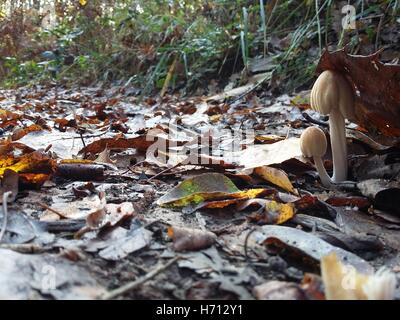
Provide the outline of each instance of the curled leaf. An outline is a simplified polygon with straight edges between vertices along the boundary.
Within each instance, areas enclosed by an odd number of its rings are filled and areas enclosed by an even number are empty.
[[[195,229],[186,228],[170,227],[168,230],[168,236],[173,239],[173,247],[175,251],[192,251],[204,249],[210,247],[215,241],[217,237],[214,233],[208,231]]]
[[[297,194],[297,191],[295,190],[286,173],[282,170],[267,166],[262,166],[254,169],[254,173],[269,182],[291,193],[293,193]]]
[[[251,206],[257,205],[261,207],[257,212],[250,217],[250,219],[256,221],[257,223],[276,224],[281,224],[291,219],[295,214],[295,209],[292,203],[283,204],[272,200],[260,199],[252,199],[246,201],[238,206],[238,210],[243,210]]]

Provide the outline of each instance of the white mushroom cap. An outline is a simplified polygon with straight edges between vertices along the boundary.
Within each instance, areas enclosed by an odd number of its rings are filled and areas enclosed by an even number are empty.
[[[300,139],[300,147],[302,152],[304,156],[309,157],[322,157],[326,153],[327,147],[327,141],[324,132],[320,128],[316,127],[309,127],[302,132]]]
[[[310,104],[312,109],[324,115],[331,113],[332,110],[338,108],[343,117],[349,119],[355,119],[354,102],[354,93],[351,85],[343,75],[335,71],[327,70],[320,74],[313,86],[310,97]]]

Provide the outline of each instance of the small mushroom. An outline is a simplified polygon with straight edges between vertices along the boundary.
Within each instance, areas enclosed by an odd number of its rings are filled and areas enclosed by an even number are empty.
[[[327,145],[327,141],[325,135],[323,131],[317,127],[309,127],[301,133],[300,142],[300,147],[302,152],[305,157],[312,157],[319,175],[322,183],[326,188],[330,188],[332,186],[332,182],[324,167],[322,160],[322,156],[326,153]]]
[[[354,108],[354,93],[351,85],[344,76],[337,72],[330,70],[326,70],[318,77],[312,89],[310,99],[311,108],[316,111],[325,115],[329,114],[329,121],[331,144],[333,159],[333,173],[332,182],[340,182],[347,179],[347,150],[345,130],[345,118],[350,119],[355,119]]]

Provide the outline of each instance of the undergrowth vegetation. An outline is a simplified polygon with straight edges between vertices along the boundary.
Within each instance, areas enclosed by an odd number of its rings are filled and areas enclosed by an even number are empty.
[[[183,93],[205,92],[212,78],[226,84],[233,79],[242,84],[252,73],[265,72],[270,85],[281,90],[296,90],[309,84],[312,78],[316,62],[323,48],[336,49],[347,45],[349,51],[356,54],[369,54],[382,47],[390,49],[383,60],[392,61],[398,59],[399,39],[399,2],[394,0],[368,1],[350,1],[356,11],[356,29],[344,30],[341,23],[346,13],[341,10],[348,1],[318,0],[159,0],[132,0],[4,1],[0,1],[0,82],[2,86],[11,87],[41,83],[74,84],[92,85],[98,83],[113,83],[140,88],[143,96],[155,91],[164,93],[168,90],[179,90]]]

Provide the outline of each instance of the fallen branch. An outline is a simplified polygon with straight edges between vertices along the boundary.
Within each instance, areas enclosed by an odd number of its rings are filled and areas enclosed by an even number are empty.
[[[61,218],[69,218],[66,215],[58,211],[43,203],[40,202],[36,204],[38,204],[38,205],[44,209],[45,209],[51,212],[56,214],[57,215]]]
[[[172,265],[182,258],[181,256],[178,256],[170,260],[165,264],[151,271],[144,276],[138,279],[116,289],[110,291],[100,296],[99,298],[105,300],[110,300],[116,297],[134,289],[137,288],[160,273],[164,271],[170,267]]]
[[[51,247],[43,247],[37,244],[29,243],[24,243],[22,244],[0,244],[0,248],[3,249],[7,249],[21,253],[29,254],[33,254],[42,253],[49,250],[54,249]]]

